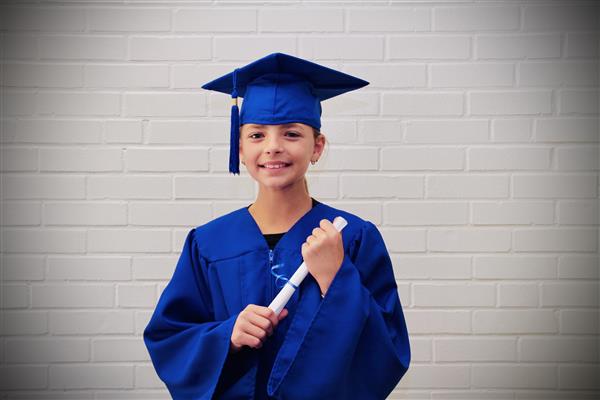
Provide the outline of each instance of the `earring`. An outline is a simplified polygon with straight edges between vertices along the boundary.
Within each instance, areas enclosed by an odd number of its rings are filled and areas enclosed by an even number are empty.
[[[313,165],[316,164],[317,160],[318,162],[318,159],[316,160],[311,160],[311,164]]]

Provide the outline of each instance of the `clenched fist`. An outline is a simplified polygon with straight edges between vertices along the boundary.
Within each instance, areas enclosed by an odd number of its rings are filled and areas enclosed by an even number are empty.
[[[252,348],[261,348],[265,340],[272,335],[274,330],[280,321],[288,315],[288,310],[284,308],[277,317],[274,311],[267,307],[260,306],[253,304],[249,304],[238,316],[234,325],[230,343],[230,351],[234,353],[240,351],[243,346],[246,345]]]
[[[344,256],[344,251],[342,237],[341,233],[337,231],[332,222],[325,219],[320,220],[320,227],[314,229],[311,235],[307,237],[306,241],[302,246],[301,251],[308,270],[317,282],[322,293],[326,292],[338,271],[341,266]]]

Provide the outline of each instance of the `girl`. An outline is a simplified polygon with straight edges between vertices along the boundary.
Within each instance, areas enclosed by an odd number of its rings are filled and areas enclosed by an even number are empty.
[[[409,341],[390,259],[381,235],[375,225],[347,212],[333,208],[310,197],[304,177],[310,163],[316,163],[324,150],[325,138],[320,131],[321,101],[364,86],[368,82],[305,60],[280,53],[274,53],[207,84],[203,88],[231,94],[233,98],[231,135],[230,172],[239,173],[239,158],[259,187],[258,196],[252,204],[190,230],[172,278],[161,295],[155,310],[144,332],[144,340],[157,373],[175,399],[385,399],[407,370],[410,359]],[[304,259],[310,272],[278,316],[267,306]],[[330,223],[339,214],[349,222],[341,234]],[[240,116],[237,107],[237,95],[245,97]]]

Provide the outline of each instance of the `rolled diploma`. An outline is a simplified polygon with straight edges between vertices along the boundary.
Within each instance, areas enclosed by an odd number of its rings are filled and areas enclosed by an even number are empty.
[[[307,267],[304,261],[287,282],[268,307],[274,311],[277,316],[285,306],[295,291],[295,287],[299,287],[299,286],[308,273]],[[333,224],[337,231],[341,232],[343,228],[347,225],[347,221],[342,216],[338,216],[334,219]]]

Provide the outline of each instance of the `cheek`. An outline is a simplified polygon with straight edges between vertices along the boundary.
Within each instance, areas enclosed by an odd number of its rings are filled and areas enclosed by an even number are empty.
[[[256,156],[257,152],[257,150],[254,146],[246,144],[244,144],[240,149],[240,155],[244,156],[244,158],[248,159]]]
[[[293,145],[289,147],[290,152],[291,152],[297,157],[310,158],[312,154],[313,150],[313,148],[305,143],[299,142],[293,144]]]

